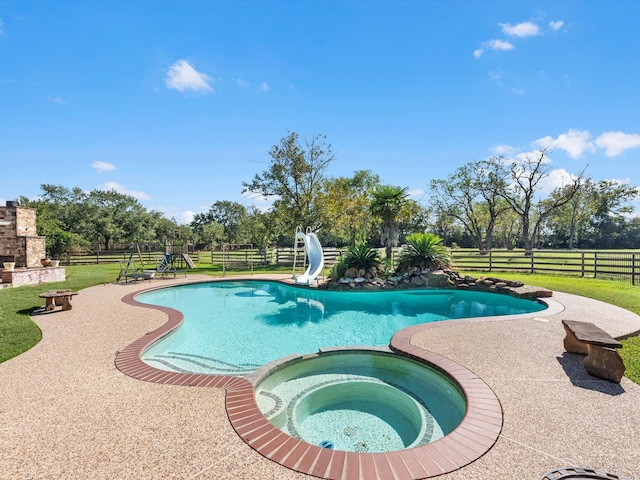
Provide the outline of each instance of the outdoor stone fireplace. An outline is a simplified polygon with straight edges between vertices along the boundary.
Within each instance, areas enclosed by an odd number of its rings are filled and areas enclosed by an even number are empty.
[[[28,284],[36,284],[46,282],[64,281],[66,277],[66,273],[64,267],[55,267],[43,266],[41,262],[46,256],[46,237],[37,235],[36,226],[37,211],[33,208],[21,207],[17,201],[7,201],[5,206],[0,206],[0,261],[2,265],[1,286],[14,286]]]

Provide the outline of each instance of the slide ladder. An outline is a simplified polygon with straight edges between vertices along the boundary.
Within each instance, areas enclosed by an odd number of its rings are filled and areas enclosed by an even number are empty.
[[[295,237],[294,260],[294,279],[296,284],[301,284],[310,285],[321,273],[324,266],[324,257],[321,244],[317,236],[307,228],[307,232],[303,233],[301,227],[297,227]],[[298,245],[301,240],[303,242],[308,264],[306,271],[302,274],[298,276],[295,275],[295,269]]]

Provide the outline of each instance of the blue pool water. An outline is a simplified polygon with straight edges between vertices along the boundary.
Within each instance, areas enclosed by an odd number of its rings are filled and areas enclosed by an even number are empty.
[[[180,327],[147,349],[143,355],[143,360],[154,367],[167,370],[228,375],[244,375],[274,360],[295,353],[303,354],[316,352],[321,348],[340,346],[387,346],[395,332],[411,325],[461,318],[529,313],[543,310],[547,307],[540,303],[487,292],[448,290],[415,290],[372,292],[349,292],[303,289],[275,282],[257,281],[226,281],[178,286],[140,294],[135,298],[142,303],[171,307],[183,313],[184,321]]]
[[[466,412],[467,403],[462,391],[448,376],[427,365],[392,353],[358,350],[340,350],[284,362],[260,379],[256,386],[256,400],[261,411],[272,424],[289,435],[315,445],[324,446],[326,441],[337,450],[360,452],[383,452],[415,447],[436,441],[454,430],[461,422]]]

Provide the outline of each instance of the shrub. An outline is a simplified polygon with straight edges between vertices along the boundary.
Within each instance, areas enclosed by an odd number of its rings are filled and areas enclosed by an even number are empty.
[[[442,238],[435,234],[427,233],[415,233],[408,236],[406,240],[407,243],[400,255],[397,270],[399,272],[406,272],[413,268],[434,270],[449,267],[451,264],[451,257],[449,251],[442,244]]]
[[[343,256],[333,265],[330,271],[329,275],[330,279],[334,280],[338,280],[344,277],[346,273],[347,269],[345,262],[345,257]]]
[[[365,245],[358,245],[349,248],[340,261],[333,266],[330,275],[333,280],[337,280],[344,277],[353,278],[358,277],[362,277],[370,279],[377,277],[382,269],[382,265],[380,261],[378,251]]]

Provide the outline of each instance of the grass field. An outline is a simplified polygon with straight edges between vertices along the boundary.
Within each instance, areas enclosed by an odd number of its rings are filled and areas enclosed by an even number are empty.
[[[30,311],[43,305],[43,300],[38,298],[38,294],[51,289],[68,288],[75,291],[95,285],[114,282],[119,272],[119,266],[115,264],[102,264],[98,265],[67,266],[67,281],[40,285],[0,289],[0,363],[10,359],[33,347],[41,338],[41,332],[30,317]],[[628,283],[597,279],[536,274],[500,273],[490,274],[507,279],[518,279],[530,284],[600,300],[624,308],[640,315],[640,287]],[[627,370],[625,375],[640,385],[640,335],[622,341],[624,347],[621,351]],[[190,272],[215,276],[223,276],[221,265],[199,264],[197,269]],[[291,273],[291,267],[255,267],[254,273]],[[463,272],[475,276],[489,275],[481,272]],[[227,272],[228,274],[247,273],[247,269],[239,272]]]

